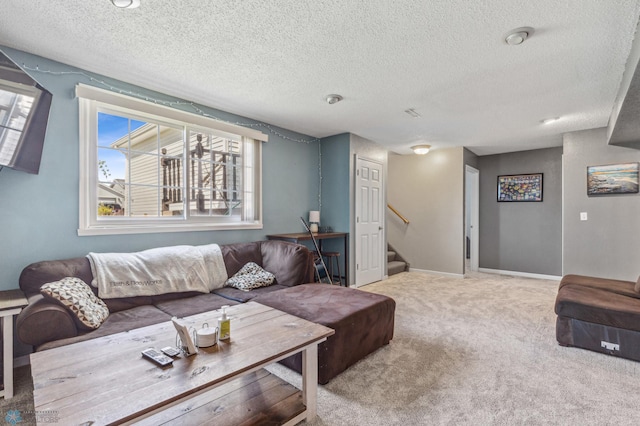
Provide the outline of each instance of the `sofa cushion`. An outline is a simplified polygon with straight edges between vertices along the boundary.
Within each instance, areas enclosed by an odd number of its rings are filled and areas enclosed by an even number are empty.
[[[247,291],[240,290],[232,287],[223,287],[223,288],[214,290],[213,292],[221,297],[241,303],[245,303],[251,300],[260,295],[278,291],[289,287],[276,284],[266,287],[262,287]]]
[[[240,270],[243,266],[249,262],[253,262],[259,265],[263,265],[262,260],[262,253],[260,247],[260,242],[253,242],[249,243],[237,243],[220,246],[228,276],[232,276]]]
[[[154,304],[157,308],[171,316],[175,316],[181,318],[197,314],[218,309],[222,306],[227,305],[236,305],[238,302],[224,298],[218,295],[211,293],[194,296],[189,298],[162,301]]]
[[[272,240],[261,242],[262,260],[261,266],[268,271],[274,274],[276,279],[275,282],[281,285],[290,287],[303,283],[310,283],[314,281],[314,269],[313,254],[305,246],[289,242]]]
[[[600,324],[619,328],[640,331],[640,304],[636,298],[597,288],[577,285],[564,285],[559,290],[556,298],[555,311],[557,316],[571,318],[596,324]]]
[[[255,297],[253,301],[272,307],[290,314],[334,329],[336,333],[318,346],[318,383],[324,384],[356,362],[388,343],[393,338],[394,330],[395,301],[389,297],[356,289],[322,284],[304,284]],[[300,353],[280,361],[286,366],[300,373],[302,366],[302,358]]]
[[[71,312],[75,321],[80,329],[89,330],[95,329],[99,327],[109,315],[109,311],[105,303],[94,294],[91,289],[84,281],[79,278],[73,277],[65,277],[63,279],[49,283],[43,285],[40,290],[44,297],[58,301]]]
[[[99,328],[93,331],[81,334],[77,336],[48,342],[37,347],[36,350],[39,351],[61,346],[91,339],[121,332],[125,332],[134,329],[171,320],[171,316],[164,312],[154,306],[145,305],[131,308],[126,310],[110,314],[109,316]],[[117,347],[110,350],[116,351]]]
[[[40,289],[42,285],[46,283],[60,280],[65,277],[78,277],[88,284],[93,278],[88,259],[82,257],[60,260],[41,261],[31,264],[24,268],[20,275],[19,282],[20,287],[27,297],[36,294],[40,294]],[[97,290],[94,294],[97,294]]]
[[[634,289],[635,282],[630,281],[618,280],[605,278],[601,278],[581,275],[570,274],[563,277],[559,285],[559,289],[565,286],[572,285],[576,285],[598,289],[607,291],[635,298],[640,298],[640,293],[637,293]]]
[[[275,276],[271,273],[265,270],[254,262],[249,262],[240,269],[240,270],[225,282],[225,286],[236,288],[240,290],[247,291],[257,288],[270,286],[274,282]]]

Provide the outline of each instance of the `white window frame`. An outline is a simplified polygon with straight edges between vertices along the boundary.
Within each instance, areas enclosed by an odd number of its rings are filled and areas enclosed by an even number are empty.
[[[78,236],[201,231],[251,229],[262,229],[262,141],[268,141],[268,136],[257,130],[239,126],[172,108],[86,85],[80,84],[76,86],[76,95],[79,99],[79,149],[80,153],[79,218]],[[241,136],[243,147],[243,178],[246,185],[253,184],[245,193],[247,197],[243,199],[243,221],[232,221],[223,217],[213,217],[191,216],[185,210],[185,215],[176,217],[171,216],[154,218],[111,217],[98,219],[97,213],[98,197],[98,164],[97,121],[98,111],[103,109],[110,111],[122,111],[125,116],[181,126],[185,133],[200,129],[213,132],[217,135]],[[183,179],[185,190],[189,189],[188,180]],[[253,154],[253,161],[247,162],[249,154]]]

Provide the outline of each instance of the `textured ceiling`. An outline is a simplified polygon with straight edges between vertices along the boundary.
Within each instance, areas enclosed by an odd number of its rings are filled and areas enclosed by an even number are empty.
[[[49,58],[144,87],[317,137],[349,132],[371,139],[398,153],[408,153],[411,145],[430,142],[435,148],[466,146],[479,155],[561,145],[562,133],[606,126],[621,82],[640,13],[640,0],[422,0],[267,0],[143,0],[140,9],[116,9],[109,0],[2,0],[0,19],[0,44]],[[509,30],[523,26],[535,27],[535,34],[521,46],[508,46],[502,40]],[[338,92],[345,100],[332,106],[324,102],[325,95]],[[541,119],[561,116],[557,122],[543,126]],[[412,119],[404,110],[414,108],[422,117]]]

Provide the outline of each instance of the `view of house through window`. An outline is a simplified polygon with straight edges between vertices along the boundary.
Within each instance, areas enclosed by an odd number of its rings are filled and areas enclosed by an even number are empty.
[[[256,131],[172,109],[150,105],[146,102],[122,96],[115,96],[100,90],[84,87],[78,89],[83,94],[108,99],[109,103],[80,96],[81,145],[80,218],[79,235],[85,235],[219,229],[261,229],[260,198],[261,140],[266,140],[266,135]]]
[[[186,133],[181,127],[165,123],[144,121],[101,111],[98,115],[98,158],[97,177],[98,187],[97,216],[122,216],[136,218],[157,218],[165,216],[207,216],[236,217],[241,220],[243,210],[243,160],[241,139],[218,136],[213,133],[187,128]]]

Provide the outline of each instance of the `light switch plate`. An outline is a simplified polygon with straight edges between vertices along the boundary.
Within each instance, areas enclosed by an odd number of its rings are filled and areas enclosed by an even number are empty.
[[[587,212],[581,212],[580,215],[580,219],[581,221],[585,221],[589,219],[588,218]]]

